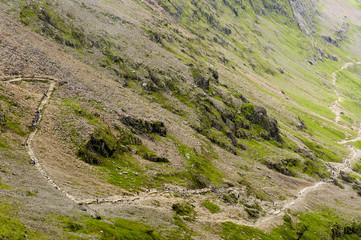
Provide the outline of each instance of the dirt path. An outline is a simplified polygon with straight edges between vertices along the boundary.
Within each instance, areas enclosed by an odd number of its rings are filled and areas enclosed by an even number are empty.
[[[281,202],[275,207],[268,210],[265,216],[260,218],[254,223],[250,223],[243,220],[238,220],[226,218],[214,219],[200,218],[197,220],[208,222],[220,222],[231,221],[235,223],[255,227],[259,226],[271,220],[276,217],[281,216],[292,206],[300,203],[304,200],[308,193],[316,190],[323,185],[330,183],[320,181],[311,186],[306,187],[300,190],[295,198],[296,199]],[[361,157],[361,151],[347,143],[361,140],[361,128],[358,135],[355,139],[342,141],[341,144],[347,145],[351,150],[351,155],[341,163],[334,163],[329,164],[332,173],[332,177],[336,177],[340,175],[340,171],[351,170],[353,162]],[[118,203],[141,201],[147,198],[155,198],[164,193],[159,191],[153,191],[153,192],[131,197],[127,196],[113,196],[100,199],[89,199],[81,202],[85,204]],[[332,81],[335,92],[338,98],[333,104],[331,108],[332,112],[336,115],[335,122],[339,122],[342,109],[339,104],[342,100],[341,93],[336,86],[337,77],[337,73],[353,65],[355,63],[346,63],[342,68],[332,73]],[[187,194],[198,194],[206,192],[210,190],[198,190],[198,193],[193,190],[188,190]],[[360,62],[355,64],[361,64]]]
[[[356,138],[349,140],[345,140],[338,143],[348,147],[352,153],[341,163],[329,163],[332,169],[331,171],[332,177],[338,177],[341,171],[352,171],[352,166],[355,162],[361,158],[361,150],[358,149],[350,144],[349,143],[355,142],[361,140],[361,129],[358,125],[359,130]],[[361,64],[361,62],[348,62],[338,70],[332,73],[332,85],[338,99],[335,101],[330,109],[335,115],[335,123],[339,123],[341,112],[345,110],[339,104],[343,99],[341,96],[341,91],[337,87],[337,73],[350,67],[356,64],[357,65]]]
[[[177,200],[172,194],[178,193],[181,191],[183,195],[192,196],[199,196],[199,194],[205,194],[215,190],[213,189],[190,190],[182,189],[160,191],[152,189],[144,193],[140,193],[136,195],[124,195],[110,196],[102,198],[86,199],[77,200],[76,198],[63,190],[51,179],[47,175],[42,166],[41,161],[36,157],[32,148],[32,141],[38,131],[38,128],[34,128],[27,139],[25,148],[30,157],[34,162],[36,167],[42,176],[46,179],[48,183],[74,202],[82,205],[88,208],[94,204],[114,203],[125,204],[140,202],[151,199],[156,199],[163,196]],[[257,227],[266,223],[277,217],[284,215],[287,209],[296,204],[300,204],[306,197],[308,193],[314,191],[322,185],[329,184],[325,182],[318,182],[313,185],[306,187],[300,190],[294,199],[277,203],[267,209],[266,210],[266,216],[259,218],[256,222],[252,223],[245,220],[238,220],[225,217],[199,217],[197,221],[210,222],[220,222],[231,221],[235,223],[253,227]],[[37,122],[39,124],[43,116],[44,108],[52,95],[56,85],[57,80],[49,77],[23,77],[6,80],[3,82],[11,83],[23,81],[34,81],[49,82],[49,87],[46,94],[41,100],[37,110],[39,113],[39,118]],[[341,144],[346,145],[350,148],[352,153],[350,155],[343,163],[333,163],[329,164],[331,171],[337,171],[337,174],[332,174],[332,177],[336,177],[340,175],[340,171],[351,170],[353,162],[361,157],[361,151],[348,144],[351,142],[361,140],[361,129],[358,135],[355,139],[340,142]],[[336,86],[337,78],[336,79],[337,72],[341,71],[355,64],[361,64],[361,63],[346,63],[343,67],[332,74],[332,79],[333,87],[338,98],[333,104],[331,108],[332,111],[335,115],[335,123],[339,122],[342,109],[339,103],[342,101],[341,93]]]
[[[39,125],[43,116],[44,108],[49,101],[49,100],[52,95],[56,85],[56,80],[52,78],[46,77],[22,77],[18,78],[14,78],[9,80],[2,81],[8,83],[12,83],[24,81],[47,82],[49,82],[49,87],[47,91],[41,100],[37,108],[37,112],[39,112],[39,117],[37,121],[37,126]],[[34,127],[26,141],[25,148],[31,159],[34,163],[35,166],[43,177],[45,178],[48,183],[74,202],[78,203],[74,197],[61,189],[53,180],[49,178],[47,174],[44,170],[41,163],[34,153],[32,147],[32,141],[38,131],[38,127],[35,127]]]

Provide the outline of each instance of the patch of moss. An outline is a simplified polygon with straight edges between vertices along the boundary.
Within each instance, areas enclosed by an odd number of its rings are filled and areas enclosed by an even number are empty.
[[[196,211],[195,213],[194,207],[193,207],[187,202],[181,202],[172,205],[172,210],[176,212],[178,215],[183,216],[187,216],[193,218],[196,216]]]
[[[8,190],[12,189],[12,187],[8,185],[4,184],[1,182],[2,178],[0,176],[0,189]]]
[[[151,240],[166,239],[162,234],[153,228],[146,225],[140,222],[123,219],[119,218],[113,219],[107,219],[106,221],[93,219],[85,216],[78,220],[74,220],[68,217],[56,217],[59,221],[63,223],[64,229],[65,229],[71,232],[92,235],[97,237],[100,239],[138,239]]]
[[[176,214],[174,214],[173,219],[174,219],[174,223],[178,228],[175,230],[167,230],[167,236],[170,238],[168,239],[173,239],[188,240],[193,239],[192,236],[196,235],[196,233],[186,225],[180,217]]]
[[[203,202],[202,201],[203,206],[211,212],[212,214],[220,212],[220,210],[221,210],[219,206],[215,204],[208,200],[207,200]]]
[[[20,18],[23,23],[28,26],[33,30],[37,32],[41,32],[46,35],[52,38],[56,41],[62,44],[75,48],[80,49],[85,42],[85,36],[82,30],[76,27],[69,21],[63,18],[54,11],[52,5],[51,1],[46,1],[44,2],[32,2],[31,4],[27,4],[23,2],[21,4]]]
[[[172,137],[171,139],[176,142],[178,149],[179,153],[184,157],[187,162],[186,166],[189,173],[188,175],[189,179],[193,182],[193,188],[203,188],[207,187],[211,184],[216,185],[216,186],[220,184],[223,176],[223,173],[216,168],[210,159],[205,157],[196,151],[191,149],[187,146],[181,143]]]
[[[358,239],[357,235],[361,233],[361,227],[360,223],[348,221],[346,221],[329,209],[326,208],[316,212],[309,212],[305,214],[297,214],[298,222],[293,222],[291,218],[287,217],[284,217],[284,224],[274,229],[268,234],[260,230],[246,226],[242,226],[229,222],[223,223],[222,228],[221,237],[227,240],[236,239],[264,239],[268,240],[289,239]]]
[[[27,191],[26,194],[26,196],[32,197],[36,197],[38,196],[34,193],[30,191]]]

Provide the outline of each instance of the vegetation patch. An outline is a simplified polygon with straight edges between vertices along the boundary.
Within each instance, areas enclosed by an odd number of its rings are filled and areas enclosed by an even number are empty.
[[[246,226],[242,226],[229,222],[223,223],[222,226],[221,237],[227,240],[235,239],[263,239],[267,240],[286,239],[358,239],[361,234],[361,225],[357,222],[346,221],[331,210],[327,209],[323,209],[317,212],[311,212],[304,214],[297,214],[298,221],[294,223],[288,215],[285,215],[284,220],[284,224],[274,229],[268,234],[260,230]]]
[[[196,211],[195,211],[193,206],[192,206],[187,202],[181,202],[172,205],[172,210],[176,212],[178,215],[183,216],[186,218],[184,219],[194,220],[194,219],[196,216]]]
[[[356,162],[352,168],[352,170],[358,173],[361,173],[361,163],[360,162]]]
[[[278,161],[280,162],[273,163],[269,162],[265,162],[265,165],[271,169],[273,169],[285,175],[290,176],[296,176],[296,173],[300,171],[295,171],[294,169],[300,166],[301,162],[299,159],[291,158],[289,159],[285,159]]]
[[[245,210],[251,218],[259,218],[264,212],[262,208],[258,203],[254,202],[253,204],[249,204],[245,203],[244,206],[245,206]]]
[[[109,175],[109,182],[127,189],[138,190],[142,187],[151,186],[156,186],[159,182],[154,179],[150,176],[146,174],[146,169],[140,165],[138,161],[131,154],[136,154],[147,160],[157,163],[165,163],[170,162],[165,158],[159,157],[143,145],[140,139],[127,131],[117,126],[117,136],[108,128],[100,128],[95,130],[86,144],[79,149],[78,154],[79,158],[88,163],[99,166]]]
[[[361,141],[357,141],[355,142],[350,143],[355,147],[361,150]]]
[[[64,229],[74,233],[79,233],[83,234],[94,235],[101,239],[140,239],[151,240],[166,239],[162,234],[151,227],[139,222],[119,218],[113,219],[109,219],[105,221],[101,220],[96,220],[85,216],[78,220],[73,220],[67,217],[56,217],[59,221],[63,223]]]
[[[20,18],[23,23],[31,28],[34,32],[40,32],[52,38],[59,43],[78,49],[82,47],[85,42],[85,37],[83,31],[76,27],[68,20],[63,18],[54,11],[52,9],[52,3],[48,1],[43,2],[45,3],[31,2],[31,4],[27,4],[23,1],[21,5]]]
[[[223,173],[218,170],[214,165],[209,157],[206,157],[200,154],[195,150],[190,148],[186,145],[182,144],[175,139],[170,138],[176,142],[178,148],[178,152],[184,157],[187,163],[186,167],[189,173],[187,178],[191,181],[193,185],[192,188],[205,188],[212,184],[216,186],[220,184],[223,176]]]
[[[258,199],[263,200],[272,201],[269,197],[262,192],[257,189],[257,188],[252,186],[252,185],[247,179],[247,178],[239,174],[241,177],[240,181],[239,179],[238,182],[239,184],[245,186],[246,188],[246,192],[248,196],[253,196],[257,198]]]
[[[220,212],[220,210],[221,210],[219,206],[215,204],[208,200],[204,201],[202,202],[204,203],[202,203],[205,208],[207,209],[213,214]]]
[[[25,236],[26,236],[30,239],[49,239],[49,236],[44,236],[46,235],[37,232],[32,229],[31,230],[26,228],[24,224],[23,224],[19,221],[11,217],[0,214],[0,235],[1,239],[26,239]]]

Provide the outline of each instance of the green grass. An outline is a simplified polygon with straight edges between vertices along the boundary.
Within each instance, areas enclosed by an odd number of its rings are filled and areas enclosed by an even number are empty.
[[[78,49],[82,48],[84,44],[85,40],[85,36],[81,29],[75,27],[67,18],[63,17],[53,10],[52,2],[46,1],[39,3],[32,2],[31,4],[27,4],[22,1],[20,5],[21,9],[20,14],[20,19],[25,25],[30,27],[33,31],[37,32],[41,32],[46,35],[52,38],[59,43]]]
[[[360,223],[356,223],[349,220],[345,220],[330,209],[325,208],[315,212],[310,212],[303,214],[297,214],[298,222],[293,222],[290,216],[286,215],[284,217],[284,224],[272,230],[268,234],[260,230],[246,226],[242,226],[229,222],[223,223],[222,226],[221,237],[226,240],[247,239],[277,240],[280,239],[334,239],[340,234],[344,235],[346,239],[359,239],[356,234],[360,234],[361,227]]]
[[[21,123],[19,122],[11,121],[7,121],[5,124],[5,125],[8,129],[21,136],[25,136],[27,134],[27,130],[26,132],[22,127]]]
[[[30,191],[27,191],[26,194],[26,196],[33,197],[37,197],[37,194],[34,193]]]
[[[3,149],[10,149],[10,147],[8,145],[6,140],[1,138],[0,139],[0,148]]]
[[[180,202],[172,205],[172,210],[176,212],[179,216],[184,216],[188,217],[193,220],[194,219],[196,215],[196,211],[195,211],[193,206],[192,206],[187,202]]]
[[[352,168],[352,170],[358,173],[361,173],[361,163],[360,162],[356,162]]]
[[[361,141],[355,141],[357,142],[353,142],[350,144],[357,148],[361,150]]]
[[[12,187],[8,185],[2,183],[1,180],[2,180],[0,176],[0,189],[8,190],[12,189]]]
[[[83,107],[78,102],[76,99],[68,98],[64,99],[63,100],[62,105],[67,113],[64,114],[67,114],[72,113],[79,117],[86,119],[90,124],[95,125],[102,125],[100,121],[96,117]]]
[[[221,210],[219,206],[215,204],[208,200],[205,201],[201,204],[212,213],[212,214],[220,212]]]
[[[0,235],[2,239],[25,239],[25,235],[27,235],[28,239],[51,239],[47,236],[36,231],[26,228],[24,224],[14,218],[4,215],[0,213]]]
[[[348,67],[347,69],[342,71],[337,74],[337,83],[336,81],[337,86],[342,92],[343,94],[352,99],[357,99],[359,96],[356,90],[354,89],[359,89],[361,88],[361,84],[359,80],[359,77],[361,73],[361,68],[358,66]]]
[[[19,206],[0,199],[0,238],[3,239],[25,239],[25,235],[27,235],[28,239],[50,239],[50,237],[36,230],[26,226],[19,220],[16,216],[19,210]]]
[[[340,104],[347,112],[344,113],[348,115],[352,118],[356,118],[359,122],[361,119],[361,112],[360,114],[361,108],[361,103],[358,101],[353,100],[348,98],[344,98],[342,102],[340,102]]]
[[[223,177],[223,173],[215,167],[213,163],[212,164],[212,159],[203,156],[196,151],[192,149],[186,145],[181,143],[172,137],[168,137],[172,140],[177,144],[178,151],[181,156],[183,156],[186,161],[186,165],[185,165],[188,170],[190,174],[191,179],[194,185],[192,186],[195,188],[207,187],[210,184],[217,186],[220,184]]]
[[[64,230],[75,233],[85,234],[95,236],[99,239],[105,240],[106,239],[134,239],[151,240],[166,239],[161,233],[154,229],[154,228],[140,222],[123,219],[120,218],[103,220],[96,220],[85,216],[80,219],[76,220],[66,217],[50,216],[56,219],[62,223]],[[69,235],[74,237],[76,235]],[[81,239],[87,239],[86,238],[79,238]]]

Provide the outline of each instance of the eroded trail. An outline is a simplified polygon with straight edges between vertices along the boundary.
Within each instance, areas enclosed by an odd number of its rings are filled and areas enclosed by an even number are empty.
[[[134,205],[141,205],[143,201],[154,200],[164,198],[174,202],[178,201],[179,197],[179,193],[187,199],[193,197],[195,197],[216,191],[215,189],[203,189],[199,190],[177,189],[163,191],[152,189],[148,191],[137,194],[133,194],[112,196],[108,196],[103,198],[83,199],[77,199],[73,196],[60,188],[48,175],[44,170],[42,163],[36,156],[32,147],[32,141],[38,132],[38,128],[34,128],[31,132],[26,142],[26,150],[30,157],[34,161],[35,166],[48,183],[76,203],[91,207],[91,209],[96,209],[103,204]],[[199,216],[196,221],[205,222],[221,222],[230,221],[239,224],[254,227],[260,226],[272,220],[277,217],[284,215],[289,208],[297,204],[302,204],[303,200],[307,197],[307,194],[318,189],[321,185],[330,184],[322,181],[301,189],[293,199],[284,201],[271,205],[271,203],[263,207],[266,213],[264,217],[259,218],[256,222],[250,222],[246,220],[230,218],[226,216],[214,215],[205,217]],[[341,144],[346,145],[351,149],[351,155],[341,163],[334,163],[330,164],[331,171],[337,172],[337,174],[331,174],[335,177],[339,176],[340,171],[352,170],[352,165],[357,159],[361,158],[361,151],[348,143],[361,140],[361,128],[358,135],[355,139],[342,141]],[[39,114],[38,124],[43,116],[44,108],[52,95],[56,85],[57,79],[46,77],[23,77],[21,78],[14,78],[3,82],[11,83],[23,81],[30,81],[49,82],[49,87],[45,95],[41,100],[37,110]],[[332,82],[334,90],[338,99],[332,105],[331,109],[335,116],[335,122],[339,125],[340,115],[343,110],[339,103],[342,101],[341,93],[336,86],[337,80],[337,73],[355,64],[361,64],[361,63],[346,63],[343,67],[332,74]]]
[[[333,177],[338,177],[341,171],[352,171],[352,166],[357,160],[361,158],[361,150],[348,143],[356,142],[361,140],[361,130],[360,126],[356,126],[358,127],[358,134],[356,138],[349,140],[345,140],[338,143],[348,147],[352,153],[341,163],[330,163],[330,165]],[[335,123],[339,124],[341,112],[345,111],[340,104],[343,100],[341,96],[341,92],[337,86],[337,73],[350,67],[356,64],[357,65],[361,64],[361,62],[350,62],[345,64],[342,68],[332,73],[332,85],[338,99],[335,101],[330,109],[335,115]]]
[[[43,96],[37,108],[38,117],[37,120],[37,126],[43,117],[44,108],[48,102],[54,91],[56,84],[56,79],[51,78],[47,77],[22,77],[20,78],[15,78],[8,80],[2,81],[8,83],[12,83],[24,81],[45,82],[49,82],[49,87],[47,91]],[[47,173],[45,172],[41,163],[34,153],[32,146],[32,141],[38,131],[38,127],[34,127],[26,141],[25,146],[26,150],[29,155],[31,160],[33,161],[35,166],[43,177],[44,177],[49,184],[58,190],[71,200],[77,203],[76,198],[71,195],[60,188],[52,179],[48,177]]]

